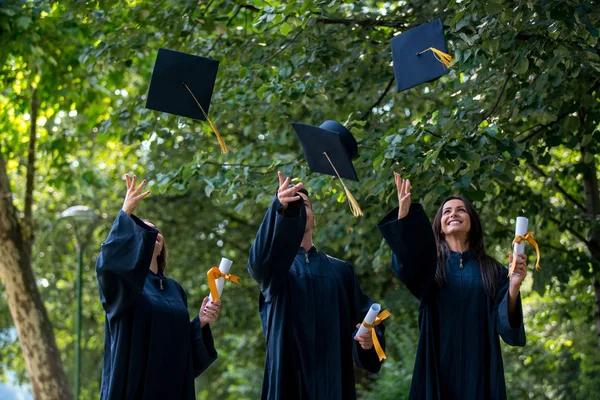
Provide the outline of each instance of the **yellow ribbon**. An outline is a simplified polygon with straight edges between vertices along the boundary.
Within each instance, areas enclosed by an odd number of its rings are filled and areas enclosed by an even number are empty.
[[[222,153],[228,153],[229,151],[228,147],[227,146],[221,136],[220,133],[217,128],[213,123],[206,113],[201,105],[191,90],[185,82],[182,83],[191,95],[201,110],[206,120],[215,134],[218,141],[220,145]]]
[[[424,50],[418,53],[418,55],[420,55],[425,52],[430,51],[433,53],[435,58],[440,62],[448,69],[450,65],[453,60],[453,57],[448,54],[441,51],[435,48],[431,47],[429,48]]]
[[[519,244],[524,241],[525,241],[533,245],[536,251],[537,258],[536,263],[536,270],[540,270],[540,263],[539,265],[540,257],[540,252],[539,247],[532,233],[533,232],[528,232],[524,235],[515,235],[512,245],[514,248],[514,244]],[[509,278],[515,270],[517,257],[515,255],[509,271]]]
[[[389,311],[385,310],[380,312],[373,323],[374,324],[368,324],[363,319],[362,325],[366,328],[368,328],[371,332],[372,339],[375,349],[380,361],[387,358],[378,340],[376,332],[374,328],[391,315]]]
[[[327,153],[327,152],[322,153],[325,155],[337,176],[341,183],[344,189],[346,196],[348,200],[351,211],[354,217],[364,216],[363,213],[358,203],[354,197],[344,183],[338,172]]]
[[[239,277],[237,276],[226,273],[222,273],[216,266],[210,269],[207,273],[207,276],[210,290],[213,301],[221,299],[219,295],[218,290],[216,283],[216,279],[223,277],[226,281],[230,281],[239,284]]]

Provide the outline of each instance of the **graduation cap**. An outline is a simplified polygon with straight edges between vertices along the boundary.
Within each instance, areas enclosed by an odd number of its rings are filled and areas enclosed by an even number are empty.
[[[207,121],[215,134],[220,145],[223,153],[227,153],[229,150],[216,127],[208,116],[209,108],[218,69],[219,61],[161,48],[158,52],[147,97],[146,108],[203,121]]]
[[[391,41],[394,73],[398,92],[408,89],[421,84],[435,80],[449,72],[449,66],[453,59],[448,53],[443,28],[442,21],[438,19],[418,26],[394,37]]]
[[[311,171],[338,177],[343,187],[351,208],[352,212],[355,217],[362,216],[362,210],[351,193],[343,182],[342,178],[350,179],[355,181],[359,180],[351,160],[358,155],[358,146],[356,141],[349,130],[337,121],[327,120],[320,125],[319,127],[302,123],[292,122],[292,125],[303,148],[305,156]]]

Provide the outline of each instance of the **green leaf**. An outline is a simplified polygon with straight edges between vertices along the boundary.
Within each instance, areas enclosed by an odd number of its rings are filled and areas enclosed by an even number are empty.
[[[527,71],[529,67],[529,62],[527,58],[525,57],[518,62],[518,63],[514,70],[515,73],[521,75],[525,74]]]
[[[25,16],[22,16],[17,19],[17,25],[21,27],[21,28],[25,30],[31,25],[32,21],[29,17]]]
[[[289,24],[286,22],[284,22],[280,27],[279,29],[282,35],[287,36],[293,29],[293,27]]]
[[[16,11],[14,9],[8,8],[0,8],[0,12],[11,17],[12,17],[16,15]]]

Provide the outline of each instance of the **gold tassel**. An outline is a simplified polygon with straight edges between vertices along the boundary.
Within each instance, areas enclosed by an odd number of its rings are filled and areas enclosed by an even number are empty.
[[[206,120],[215,134],[218,141],[220,145],[222,153],[228,153],[229,149],[222,138],[219,131],[208,116],[193,93],[185,82],[183,82],[183,84],[188,91],[192,96],[195,101],[201,110]]]
[[[432,51],[434,55],[435,58],[440,62],[448,69],[450,65],[453,60],[453,57],[448,54],[441,51],[435,48],[431,47],[418,53],[418,55],[420,55],[425,52],[428,51]]]
[[[354,197],[344,183],[328,155],[327,152],[322,153],[326,156],[330,164],[335,172],[343,187],[352,213],[354,217],[359,217],[364,215],[358,203]]]

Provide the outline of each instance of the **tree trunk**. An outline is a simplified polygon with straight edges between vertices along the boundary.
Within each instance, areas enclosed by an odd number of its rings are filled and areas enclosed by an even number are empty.
[[[586,214],[590,217],[590,221],[595,221],[600,215],[600,199],[597,172],[595,162],[595,154],[591,153],[587,147],[581,144],[581,151],[581,164],[583,168],[583,178]],[[592,227],[588,233],[588,248],[596,269],[600,264],[600,230],[596,228]],[[596,277],[594,283],[595,291],[597,332],[599,339],[599,348],[600,346],[600,283]],[[588,130],[592,133],[594,129],[593,124],[586,120],[586,111],[582,106],[579,111],[579,115],[581,128],[584,135]],[[586,163],[586,154],[591,154],[592,156],[590,161]]]
[[[599,281],[597,277],[594,282],[595,294],[596,310],[596,314],[597,330],[598,334],[599,346],[600,348],[600,279]]]
[[[9,309],[17,331],[19,341],[27,368],[35,400],[59,400],[72,399],[72,395],[56,344],[53,331],[41,297],[37,287],[31,264],[31,258],[23,238],[10,191],[10,185],[6,170],[6,165],[0,150],[0,278],[4,282]]]
[[[33,221],[32,212],[35,165],[35,157],[37,133],[37,119],[38,113],[37,90],[34,88],[32,89],[30,117],[30,131],[28,149],[28,157],[26,179],[26,184],[24,200],[24,216],[21,225],[25,249],[27,252],[30,260],[33,242]]]

